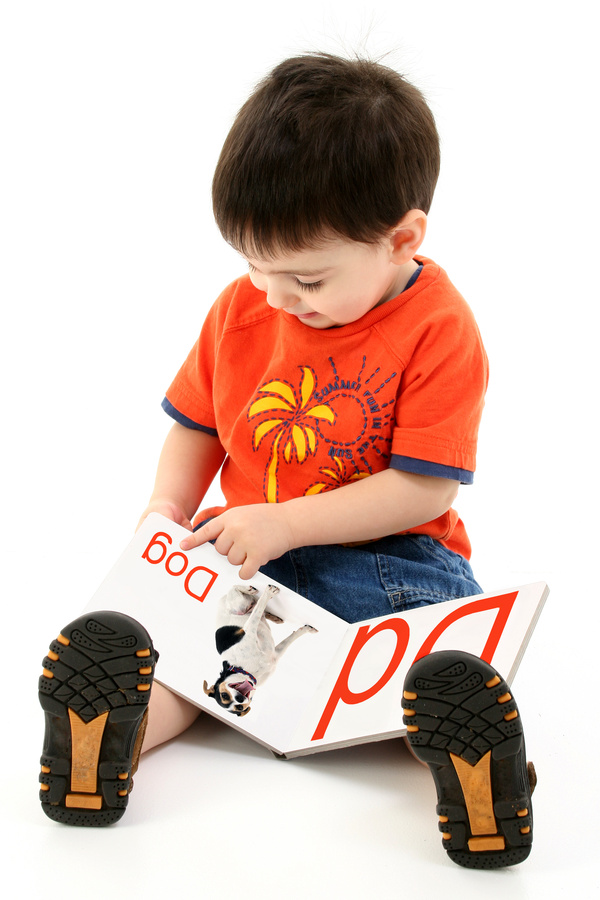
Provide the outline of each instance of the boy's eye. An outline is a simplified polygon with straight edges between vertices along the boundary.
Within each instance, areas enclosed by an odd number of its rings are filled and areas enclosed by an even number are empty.
[[[318,290],[323,284],[323,280],[319,281],[310,283],[302,282],[298,278],[294,278],[297,285],[302,289],[307,291],[311,291]],[[258,270],[249,262],[247,262],[250,273],[256,273]]]
[[[323,281],[319,281],[311,283],[306,283],[302,282],[297,279],[295,279],[298,286],[300,286],[303,290],[310,291],[318,290],[323,284]]]

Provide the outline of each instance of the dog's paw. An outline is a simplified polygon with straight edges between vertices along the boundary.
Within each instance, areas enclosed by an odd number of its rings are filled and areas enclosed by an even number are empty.
[[[307,632],[314,633],[318,633],[318,629],[308,624],[304,626],[306,628]]]

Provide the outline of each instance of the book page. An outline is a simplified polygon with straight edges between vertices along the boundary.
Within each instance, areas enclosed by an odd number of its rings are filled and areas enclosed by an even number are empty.
[[[221,599],[235,584],[249,585],[239,579],[238,571],[208,543],[185,553],[179,550],[179,541],[190,532],[154,512],[144,522],[123,554],[86,607],[86,611],[108,609],[126,613],[141,622],[148,631],[160,655],[156,670],[157,680],[203,709],[279,752],[283,753],[304,712],[329,668],[348,627],[347,623],[283,586],[268,604],[269,610],[284,620],[282,624],[268,623],[275,645],[306,623],[317,632],[304,634],[288,647],[265,682],[257,687],[251,701],[250,712],[242,717],[230,714],[204,692],[204,682],[210,688],[220,676],[223,658],[216,650],[215,634]],[[261,592],[270,582],[258,573],[250,582]],[[254,648],[248,647],[247,653],[250,660]]]
[[[349,626],[348,631],[310,709],[306,711],[289,747],[289,756],[312,747],[311,752],[333,745],[338,746],[385,736],[391,737],[405,734],[401,704],[405,676],[414,661],[427,653],[439,650],[461,649],[482,657],[503,674],[507,681],[511,683],[548,593],[547,586],[542,582],[493,594],[485,594],[423,607]]]
[[[248,712],[241,717],[218,705],[214,698],[225,659],[236,656],[235,666],[251,676],[258,645],[247,637],[219,654],[215,634],[224,621],[249,629],[245,617],[222,618],[224,599],[235,585],[249,586],[239,580],[238,571],[208,543],[185,553],[179,549],[179,540],[189,532],[154,512],[148,517],[85,609],[116,609],[143,623],[160,654],[155,676],[161,683],[223,721],[283,755],[289,756],[367,740],[404,734],[401,701],[405,675],[415,659],[435,650],[461,649],[481,656],[497,668],[510,684],[548,593],[543,583],[423,607],[350,625],[283,586],[268,602],[268,610],[283,622],[266,622],[266,635],[273,648],[306,624],[317,630],[301,634],[267,670],[267,675],[253,691]],[[251,581],[260,597],[269,581],[259,573]]]

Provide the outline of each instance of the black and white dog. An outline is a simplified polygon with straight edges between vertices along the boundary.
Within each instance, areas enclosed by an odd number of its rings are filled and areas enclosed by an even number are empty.
[[[296,630],[276,646],[267,619],[280,624],[284,621],[267,610],[267,603],[280,589],[270,584],[261,594],[252,586],[236,585],[220,600],[217,617],[216,645],[224,666],[218,679],[210,688],[204,680],[204,692],[230,713],[240,716],[247,715],[255,691],[275,670],[278,660],[288,647],[303,634],[317,632],[313,626],[305,625]]]

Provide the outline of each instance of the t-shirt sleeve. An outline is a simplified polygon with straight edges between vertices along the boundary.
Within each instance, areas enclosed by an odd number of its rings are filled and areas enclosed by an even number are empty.
[[[162,406],[166,413],[186,427],[204,431],[210,434],[217,435],[216,423],[213,402],[213,381],[216,356],[218,349],[218,335],[223,332],[218,300],[207,315],[199,337],[166,393]]]
[[[453,479],[467,484],[472,482],[475,469],[477,438],[488,380],[488,363],[482,340],[471,310],[458,294],[458,300],[434,313],[416,334],[413,350],[405,365],[395,411],[396,424],[393,434],[391,467],[414,473]]]

